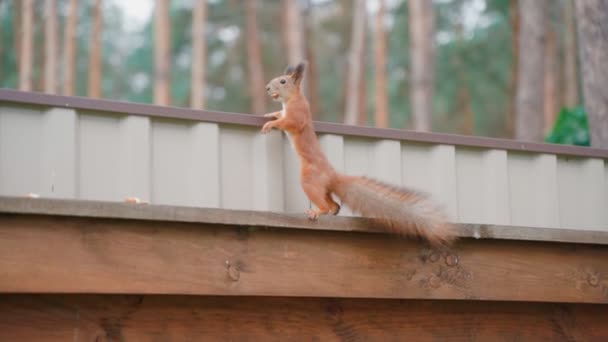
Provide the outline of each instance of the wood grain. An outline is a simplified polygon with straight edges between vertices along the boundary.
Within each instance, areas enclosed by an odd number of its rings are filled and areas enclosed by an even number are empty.
[[[608,303],[608,249],[604,246],[487,240],[483,241],[461,241],[452,250],[434,251],[417,242],[380,234],[355,234],[307,230],[261,229],[232,228],[214,225],[146,221],[15,215],[0,215],[0,293],[78,293],[240,295],[332,297],[452,299]]]
[[[378,233],[382,230],[375,226],[372,220],[359,217],[322,217],[317,221],[310,221],[303,215],[256,211],[157,205],[137,205],[113,202],[49,199],[35,199],[0,196],[0,213],[47,215],[101,218],[183,222],[252,227],[269,227],[350,232],[350,231]],[[460,224],[457,235],[463,238],[563,242],[608,245],[608,232],[576,229],[559,229],[532,227],[478,224]]]
[[[608,339],[608,310],[602,305],[498,302],[491,303],[456,301],[437,301],[250,297],[70,295],[1,295],[0,300],[0,340],[5,341],[205,341],[400,341],[408,340],[423,341],[604,341]]]

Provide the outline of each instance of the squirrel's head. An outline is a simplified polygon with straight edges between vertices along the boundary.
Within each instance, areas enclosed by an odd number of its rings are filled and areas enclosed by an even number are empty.
[[[306,63],[302,62],[295,66],[288,66],[283,75],[273,79],[267,84],[266,89],[267,93],[271,96],[274,101],[281,102],[286,102],[294,95],[300,93],[300,86],[303,79]]]

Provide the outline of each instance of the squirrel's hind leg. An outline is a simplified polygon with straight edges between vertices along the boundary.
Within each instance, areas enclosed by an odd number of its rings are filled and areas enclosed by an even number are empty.
[[[304,183],[302,186],[304,191],[313,204],[318,208],[318,210],[308,209],[306,213],[309,219],[315,220],[321,215],[330,214],[336,214],[339,210],[339,205],[326,193],[325,189],[316,184]]]

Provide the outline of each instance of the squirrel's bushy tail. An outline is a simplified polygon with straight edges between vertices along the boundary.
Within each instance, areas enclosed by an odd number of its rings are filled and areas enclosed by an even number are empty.
[[[337,174],[334,179],[332,190],[341,200],[345,204],[354,211],[371,218],[375,219],[388,230],[401,235],[418,236],[424,238],[434,245],[446,245],[455,239],[455,226],[448,222],[445,215],[427,194],[406,188],[396,187],[370,178],[347,176]]]

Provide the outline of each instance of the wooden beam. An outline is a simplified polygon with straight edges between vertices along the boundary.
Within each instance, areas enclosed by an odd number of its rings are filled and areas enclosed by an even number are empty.
[[[0,197],[0,213],[68,216],[81,217],[146,220],[214,224],[250,227],[269,227],[337,231],[380,232],[372,220],[358,217],[341,217],[325,216],[314,222],[307,219],[304,214],[291,214],[253,211],[154,205],[139,205],[111,202],[71,200]],[[564,229],[476,224],[463,224],[458,226],[458,236],[466,238],[485,239],[497,239],[601,244],[608,245],[608,231],[592,231],[576,229]]]
[[[382,234],[346,234],[342,232],[228,227],[208,224],[4,214],[0,216],[0,293],[65,293],[225,295],[453,299],[602,303],[608,303],[608,250],[605,246],[496,240],[489,241],[468,240],[457,243],[453,249],[440,251],[430,249],[419,243]]]
[[[489,305],[483,302],[346,299],[254,297],[143,296],[54,295],[2,295],[0,299],[0,341],[189,341],[214,340],[231,341],[276,341],[295,340],[318,341],[447,341],[608,341],[608,310],[602,305],[496,302]]]

